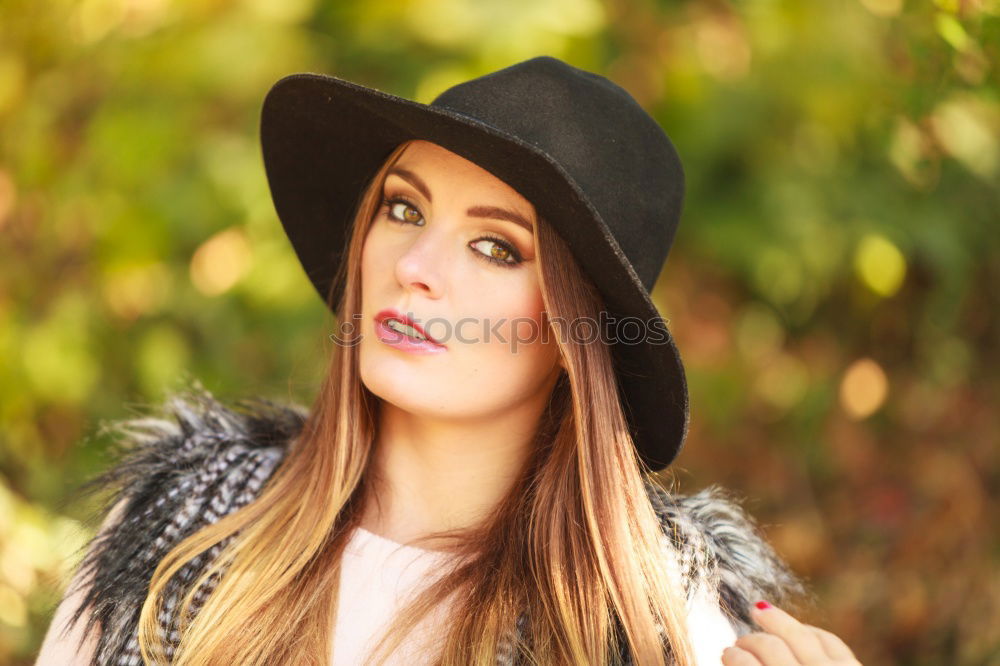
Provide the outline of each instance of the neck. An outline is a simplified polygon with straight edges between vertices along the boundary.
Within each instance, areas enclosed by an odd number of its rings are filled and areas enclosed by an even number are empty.
[[[479,526],[503,498],[518,477],[530,453],[535,430],[543,403],[522,405],[485,418],[462,420],[430,418],[409,412],[384,401],[381,406],[374,453],[373,471],[377,480],[376,501],[367,503],[360,523],[365,529],[400,543],[406,543],[434,532],[469,528]]]

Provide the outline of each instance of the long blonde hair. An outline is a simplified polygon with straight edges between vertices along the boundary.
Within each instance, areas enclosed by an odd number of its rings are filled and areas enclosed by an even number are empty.
[[[445,550],[456,555],[449,569],[400,613],[379,644],[376,663],[392,652],[425,615],[447,600],[452,606],[435,663],[446,666],[495,663],[499,644],[515,640],[513,629],[523,611],[527,617],[516,645],[530,664],[612,664],[622,641],[626,641],[637,665],[694,664],[685,630],[683,593],[668,570],[663,533],[643,483],[656,480],[638,459],[620,402],[610,352],[605,344],[580,344],[556,335],[567,369],[557,381],[537,429],[532,453],[506,496],[480,526],[425,537],[449,542]],[[166,583],[189,561],[226,539],[222,553],[192,582],[179,606],[179,636],[171,663],[179,665],[330,664],[342,552],[368,501],[378,501],[371,463],[379,401],[359,378],[357,345],[333,345],[326,374],[301,432],[288,446],[286,457],[255,501],[180,541],[157,565],[139,620],[139,646],[147,663],[167,663],[158,619],[163,611]],[[596,317],[603,302],[556,232],[541,218],[534,224],[544,306],[550,320],[572,321],[577,317]],[[367,230],[381,207],[385,175],[410,142],[393,150],[362,193],[353,222],[353,231],[339,278],[346,285],[339,303],[328,302],[341,323],[360,311],[360,256]],[[204,604],[195,612],[190,609],[200,589]]]

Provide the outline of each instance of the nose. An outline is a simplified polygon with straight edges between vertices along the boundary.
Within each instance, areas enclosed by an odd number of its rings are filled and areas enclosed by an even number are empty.
[[[400,256],[395,265],[395,275],[400,285],[407,290],[418,291],[431,298],[439,298],[443,285],[443,278],[438,267],[448,264],[443,252],[444,240],[431,231],[422,231]]]

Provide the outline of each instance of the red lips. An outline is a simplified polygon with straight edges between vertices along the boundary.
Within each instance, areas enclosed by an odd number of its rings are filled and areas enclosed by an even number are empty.
[[[412,327],[429,341],[439,345],[442,344],[427,334],[425,330],[418,324],[395,309],[391,308],[387,308],[382,310],[375,315],[375,320],[378,324],[387,319],[394,319],[400,321],[405,324]]]

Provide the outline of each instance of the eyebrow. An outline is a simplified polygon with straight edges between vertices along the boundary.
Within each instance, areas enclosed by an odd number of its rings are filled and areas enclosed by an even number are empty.
[[[532,233],[534,227],[525,217],[511,210],[495,206],[473,206],[467,210],[467,215],[474,217],[502,219],[517,224]],[[421,178],[411,171],[402,167],[394,166],[388,171],[386,175],[396,175],[407,181],[423,195],[431,203],[432,197],[429,189],[426,184]]]

